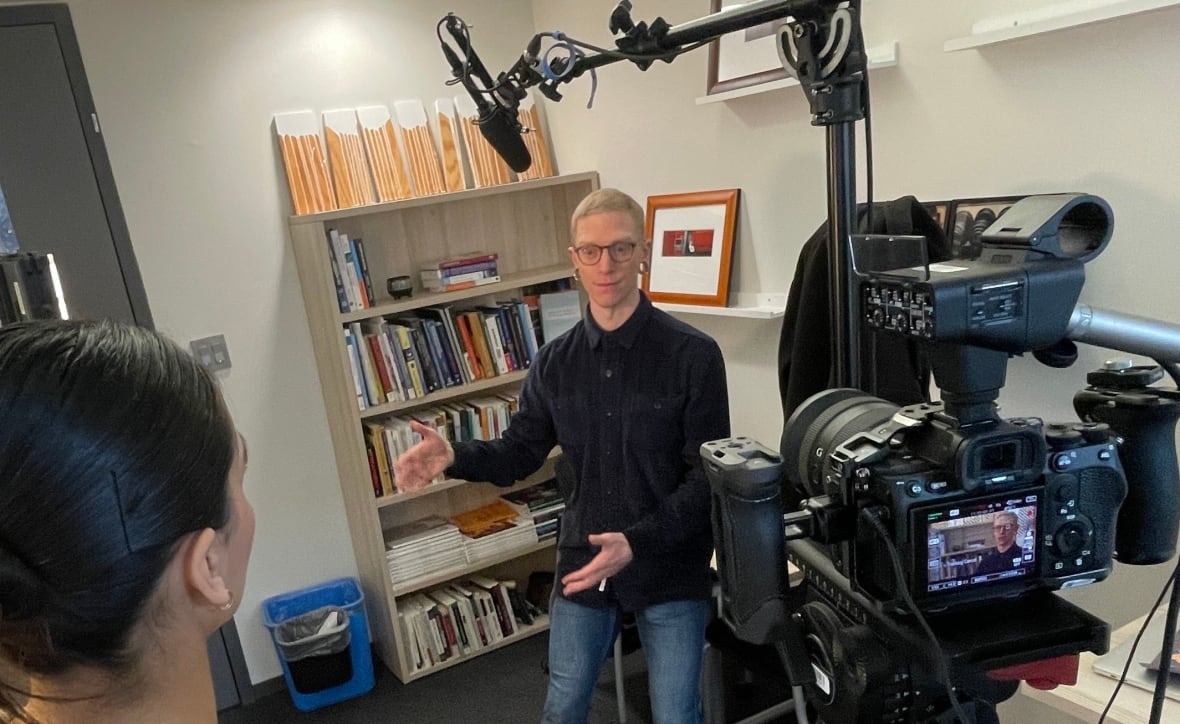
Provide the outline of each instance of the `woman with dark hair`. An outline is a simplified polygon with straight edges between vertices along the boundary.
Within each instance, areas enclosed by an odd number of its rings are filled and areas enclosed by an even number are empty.
[[[214,722],[216,711],[205,640],[233,615],[242,590],[254,532],[254,513],[241,490],[247,454],[213,378],[176,344],[151,331],[118,323],[53,321],[0,327],[0,722]]]

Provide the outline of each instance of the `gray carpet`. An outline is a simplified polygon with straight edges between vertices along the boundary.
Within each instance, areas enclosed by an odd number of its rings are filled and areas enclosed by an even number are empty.
[[[402,724],[446,724],[450,722],[489,722],[526,723],[539,721],[548,681],[543,666],[547,656],[548,634],[543,633],[408,684],[401,684],[383,665],[377,664],[375,688],[366,695],[307,713],[297,711],[285,690],[262,698],[249,706],[225,710],[219,717],[219,724],[318,723],[341,724],[383,722]],[[641,650],[624,656],[624,688],[626,695],[628,724],[650,723],[645,664]],[[609,660],[602,673],[593,698],[589,724],[614,724],[618,721],[613,664]]]

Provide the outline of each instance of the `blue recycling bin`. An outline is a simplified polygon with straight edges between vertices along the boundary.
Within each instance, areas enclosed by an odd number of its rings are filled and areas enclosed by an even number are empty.
[[[263,603],[264,624],[270,632],[291,698],[297,709],[307,712],[361,695],[374,687],[374,675],[364,597],[356,578],[342,578],[304,589],[268,598]],[[294,661],[287,661],[290,654],[280,643],[279,630],[285,624],[295,623],[297,619],[324,609],[343,611],[348,617],[347,645],[344,649],[321,655],[314,655]]]

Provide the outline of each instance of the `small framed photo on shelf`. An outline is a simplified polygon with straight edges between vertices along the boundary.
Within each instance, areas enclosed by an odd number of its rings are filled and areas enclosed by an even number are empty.
[[[652,245],[650,272],[643,277],[643,289],[652,301],[722,307],[727,305],[729,278],[740,189],[725,189],[712,191],[650,196],[647,200],[646,235]]]
[[[725,34],[710,44],[709,49],[706,91],[707,95],[713,95],[787,78],[792,76],[784,68],[777,49],[778,28],[784,24],[784,20],[777,19],[741,31]],[[710,14],[744,3],[718,0],[710,0]]]
[[[981,253],[981,234],[1010,208],[1016,202],[1024,196],[1004,196],[969,199],[960,199],[953,201],[949,216],[950,222],[947,231],[952,257],[958,259],[976,259]]]

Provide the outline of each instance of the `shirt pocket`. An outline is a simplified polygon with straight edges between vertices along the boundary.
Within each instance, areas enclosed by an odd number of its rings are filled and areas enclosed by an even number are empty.
[[[623,438],[632,451],[666,456],[679,453],[684,444],[683,427],[683,410],[685,403],[685,395],[665,395],[637,394],[630,400]]]
[[[553,417],[557,442],[567,454],[572,452],[580,458],[581,452],[587,441],[589,434],[587,426],[591,424],[591,417],[585,399],[575,395],[557,397],[553,405]]]

